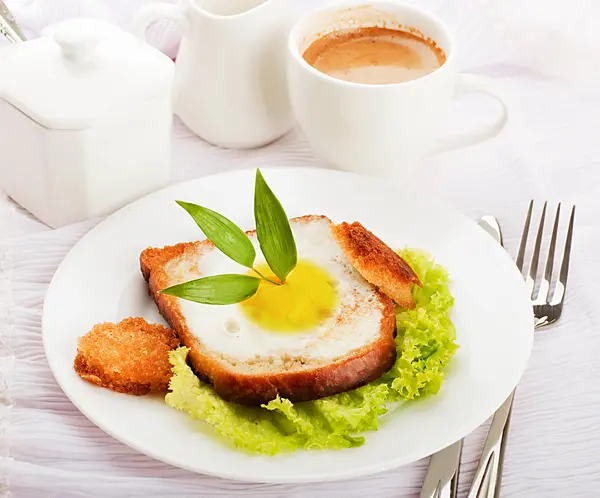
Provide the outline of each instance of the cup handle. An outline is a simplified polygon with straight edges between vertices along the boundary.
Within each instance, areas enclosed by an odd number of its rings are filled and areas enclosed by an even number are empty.
[[[485,93],[495,98],[502,106],[501,114],[492,122],[482,126],[477,130],[439,139],[435,145],[432,152],[436,154],[456,149],[473,145],[490,139],[498,135],[508,122],[509,114],[509,102],[510,100],[498,82],[488,77],[470,74],[461,74],[457,86],[457,94],[472,92]]]
[[[147,28],[154,22],[161,19],[168,19],[176,22],[179,26],[184,36],[189,32],[189,22],[184,8],[177,5],[155,2],[144,6],[135,12],[133,19],[133,32],[135,36],[145,41]]]

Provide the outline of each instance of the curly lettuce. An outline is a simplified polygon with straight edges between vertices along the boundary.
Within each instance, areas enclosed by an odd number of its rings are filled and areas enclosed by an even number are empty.
[[[365,440],[362,433],[378,429],[381,416],[385,414],[392,403],[410,400],[438,392],[444,380],[444,369],[456,351],[455,330],[450,318],[453,299],[449,289],[449,277],[445,268],[436,264],[428,254],[421,250],[405,249],[398,253],[409,263],[421,280],[423,287],[414,287],[413,294],[417,307],[412,310],[397,309],[397,359],[391,369],[378,380],[357,389],[318,400],[296,404],[279,397],[260,407],[247,407],[225,401],[218,396],[211,387],[198,379],[186,362],[188,348],[182,347],[170,353],[170,360],[173,366],[173,375],[170,382],[170,392],[164,399],[169,406],[185,412],[194,419],[210,425],[221,439],[234,447],[248,452],[272,455],[281,452],[303,449],[336,449],[360,446]]]

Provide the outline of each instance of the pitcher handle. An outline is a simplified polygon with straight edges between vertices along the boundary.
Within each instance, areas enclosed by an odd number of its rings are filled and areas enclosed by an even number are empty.
[[[133,19],[133,32],[135,36],[145,41],[147,28],[154,22],[161,19],[168,19],[176,22],[179,26],[183,36],[186,36],[189,30],[189,21],[187,17],[185,9],[181,6],[159,2],[155,2],[144,6],[135,13]]]
[[[440,153],[456,149],[473,145],[490,139],[499,134],[502,129],[506,126],[509,118],[509,113],[516,113],[515,105],[510,102],[510,98],[499,83],[488,77],[470,74],[461,74],[457,86],[458,94],[470,92],[485,93],[496,99],[500,103],[502,107],[500,114],[490,123],[480,126],[480,128],[472,131],[438,139],[432,152],[434,154]]]

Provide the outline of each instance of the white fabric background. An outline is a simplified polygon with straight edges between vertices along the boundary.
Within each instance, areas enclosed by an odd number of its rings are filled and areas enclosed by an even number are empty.
[[[417,187],[442,196],[475,219],[484,214],[496,214],[504,227],[508,249],[514,254],[528,199],[559,201],[579,206],[565,314],[558,326],[537,334],[532,358],[518,391],[506,463],[502,497],[555,497],[600,496],[600,334],[596,325],[599,267],[596,251],[600,248],[600,29],[600,5],[594,0],[424,0],[416,2],[440,14],[456,32],[461,46],[461,66],[467,71],[498,77],[518,101],[523,118],[522,127],[511,126],[498,138],[485,144],[432,158],[422,164]],[[387,497],[418,496],[427,461],[355,481],[302,485],[263,485],[234,482],[189,473],[150,459],[110,438],[81,415],[59,389],[47,367],[41,341],[41,310],[47,285],[66,252],[94,224],[95,220],[51,231],[0,193],[0,494],[14,498],[195,497]],[[268,165],[313,165],[313,155],[298,129],[276,143],[257,151],[227,151],[208,146],[179,124],[175,128],[173,155],[175,181],[235,168]],[[28,35],[34,36],[43,26],[69,16],[96,16],[128,27],[132,13],[146,0],[14,0],[7,2]],[[487,99],[472,97],[458,103],[448,128],[467,128],[497,109]],[[467,439],[463,457],[461,494],[467,490],[486,431],[481,429]],[[152,29],[152,42],[170,55],[176,54],[177,30],[165,22]],[[323,2],[319,0],[297,1],[303,9]]]

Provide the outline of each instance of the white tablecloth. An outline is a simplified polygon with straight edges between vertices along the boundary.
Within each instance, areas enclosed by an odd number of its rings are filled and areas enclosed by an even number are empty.
[[[569,286],[563,319],[557,327],[537,334],[531,360],[518,390],[505,468],[503,497],[553,497],[600,496],[600,338],[595,315],[600,266],[593,250],[600,248],[600,102],[599,85],[600,9],[594,0],[423,0],[418,3],[439,13],[456,31],[462,48],[461,63],[464,70],[498,77],[519,102],[523,118],[522,130],[512,126],[497,139],[482,145],[425,160],[419,172],[418,187],[441,196],[475,219],[484,214],[496,214],[504,227],[508,249],[514,254],[529,198],[577,204],[578,210]],[[303,485],[265,485],[241,483],[189,473],[153,460],[117,442],[90,423],[67,399],[50,374],[43,352],[40,326],[41,310],[47,286],[64,255],[96,221],[50,230],[0,193],[0,494],[15,498],[196,497],[387,497],[418,496],[427,460],[400,469],[352,481]],[[298,129],[264,149],[241,152],[222,150],[206,145],[178,123],[173,147],[174,181],[178,181],[229,169],[267,165],[312,165],[315,159]],[[91,0],[14,0],[8,3],[30,36],[44,26],[67,16],[94,15],[128,26],[133,11],[145,1]],[[469,98],[458,104],[448,128],[466,128],[496,109],[487,99]],[[462,494],[468,486],[485,436],[484,427],[467,439],[463,457]],[[166,23],[153,30],[153,42],[167,53],[175,54],[178,33]],[[322,2],[311,0],[305,8]]]

